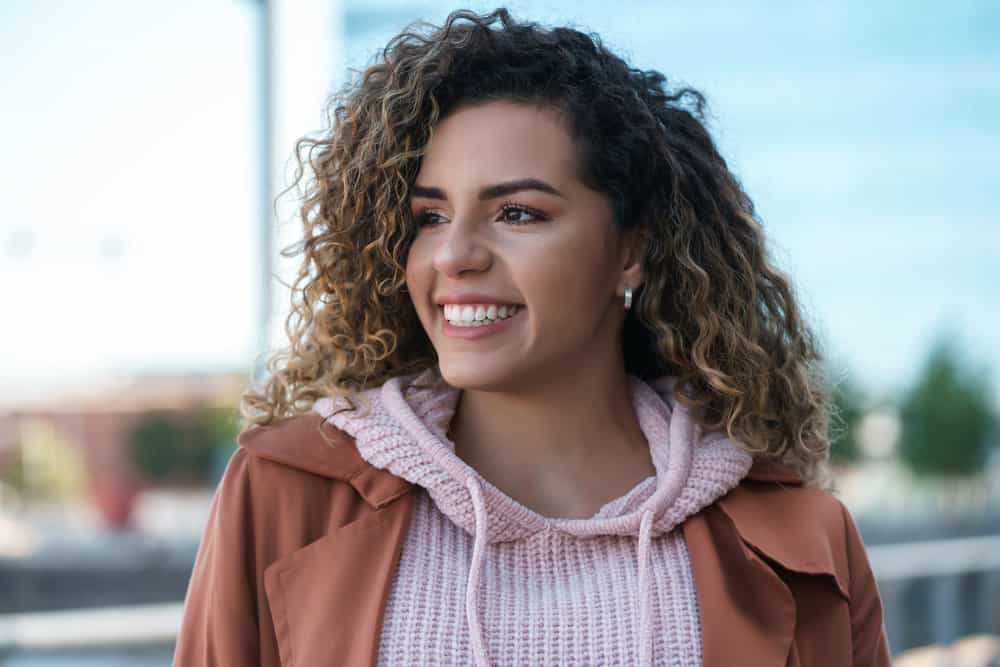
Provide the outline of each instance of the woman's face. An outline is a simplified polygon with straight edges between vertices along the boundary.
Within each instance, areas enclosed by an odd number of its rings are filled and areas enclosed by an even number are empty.
[[[607,197],[586,187],[577,177],[577,159],[571,138],[558,111],[520,103],[496,101],[459,108],[439,122],[427,147],[411,195],[411,210],[420,228],[407,257],[406,284],[417,313],[438,355],[443,377],[453,386],[470,389],[508,391],[589,371],[602,371],[601,365],[619,363],[624,287],[636,288],[641,281],[640,263],[614,225]],[[469,316],[480,326],[468,326],[461,318]]]

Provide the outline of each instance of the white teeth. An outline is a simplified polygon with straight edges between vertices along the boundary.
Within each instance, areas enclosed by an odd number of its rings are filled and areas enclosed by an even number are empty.
[[[518,311],[519,307],[514,305],[480,304],[472,305],[444,304],[442,310],[446,319],[452,324],[460,326],[483,326],[491,322],[511,317]]]

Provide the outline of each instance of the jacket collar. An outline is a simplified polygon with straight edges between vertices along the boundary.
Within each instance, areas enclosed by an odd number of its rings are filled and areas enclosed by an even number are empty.
[[[817,576],[829,580],[843,597],[850,602],[846,552],[831,545],[831,537],[844,529],[824,522],[828,514],[817,510],[817,503],[828,503],[818,490],[806,488],[798,473],[776,462],[756,461],[740,486],[685,523],[683,527],[699,598],[704,666],[745,664],[747,656],[754,656],[754,665],[800,665],[794,642],[798,610],[787,572]],[[830,664],[842,664],[844,656],[830,656]],[[786,492],[787,487],[801,487],[801,491],[793,495]]]
[[[384,470],[373,467],[359,455],[351,436],[326,421],[318,413],[306,413],[298,416],[280,418],[266,426],[253,427],[238,434],[237,443],[258,457],[315,474],[350,483],[373,509],[378,509],[411,489],[411,483]],[[801,486],[804,482],[794,470],[773,461],[755,460],[744,480]]]
[[[707,666],[741,664],[749,654],[759,659],[757,664],[789,664],[795,631],[796,605],[791,591],[779,573],[780,569],[830,577],[845,597],[849,588],[837,572],[848,572],[842,556],[831,548],[823,533],[832,528],[817,524],[807,504],[780,493],[784,486],[803,487],[803,479],[794,471],[775,462],[756,460],[741,485],[682,524],[698,593],[703,635],[703,663]],[[343,647],[358,650],[348,639],[347,628],[365,635],[380,631],[382,610],[413,505],[412,484],[384,470],[375,468],[359,456],[351,437],[313,413],[276,420],[271,425],[251,428],[238,436],[238,444],[260,458],[349,483],[371,508],[381,511],[337,529],[314,546],[306,548],[268,574],[268,589],[278,607],[292,609],[308,601],[316,590],[279,593],[278,577],[284,582],[324,580],[330,589],[324,600],[360,595],[360,583],[328,574],[369,572],[374,578],[366,592],[376,598],[345,627],[344,642],[330,641],[327,652]],[[316,572],[316,576],[291,577],[290,566]],[[365,535],[365,540],[339,539],[348,531]],[[369,643],[360,654],[372,659],[377,646]],[[312,623],[301,614],[292,625],[304,627]],[[377,552],[383,560],[373,570],[370,560]],[[389,551],[377,547],[385,542],[394,545]],[[345,625],[346,618],[326,619]],[[788,528],[803,533],[789,536]]]
[[[779,491],[785,486],[804,487],[803,480],[793,469],[772,461],[756,459],[741,485],[716,502],[742,541],[748,558],[762,555],[789,570],[802,573],[826,575],[834,578],[842,595],[848,597],[848,583],[840,573],[847,571],[843,556],[830,550],[824,536],[830,528],[810,520],[806,510],[788,501]],[[414,488],[410,482],[385,470],[373,467],[360,456],[351,437],[314,412],[298,416],[278,419],[268,426],[254,427],[243,432],[237,438],[239,445],[261,458],[319,475],[349,483],[372,509],[380,509]],[[805,534],[791,540],[786,532],[789,525]]]
[[[274,420],[270,425],[250,428],[237,437],[238,444],[257,458],[349,484],[358,494],[354,507],[346,502],[339,512],[352,520],[326,528],[326,534],[269,564],[264,571],[264,587],[274,625],[282,664],[339,664],[375,666],[386,601],[416,499],[409,482],[368,464],[357,452],[352,438],[313,413]]]
[[[725,514],[747,549],[787,570],[803,574],[827,576],[831,578],[842,596],[849,600],[849,588],[847,555],[841,550],[832,548],[829,536],[843,533],[843,526],[830,524],[826,514],[816,511],[817,503],[823,502],[823,491],[805,487],[802,478],[794,471],[780,464],[768,461],[756,461],[740,486],[718,501],[718,508]],[[781,492],[785,487],[798,487],[802,491],[792,498]]]
[[[350,436],[326,421],[315,412],[297,416],[278,419],[266,426],[254,427],[244,431],[237,437],[238,444],[258,457],[315,474],[349,483],[373,509],[379,509],[412,489],[411,483],[384,470],[373,467],[360,456]]]

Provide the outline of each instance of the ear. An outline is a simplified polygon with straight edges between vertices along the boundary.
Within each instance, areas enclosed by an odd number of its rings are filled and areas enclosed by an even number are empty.
[[[642,266],[646,248],[645,236],[639,226],[627,230],[622,236],[620,259],[621,274],[617,288],[618,295],[623,296],[625,287],[630,287],[634,291],[644,282],[644,274]]]

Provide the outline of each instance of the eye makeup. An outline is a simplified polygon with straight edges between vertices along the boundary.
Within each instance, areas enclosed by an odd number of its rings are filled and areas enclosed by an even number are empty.
[[[514,226],[533,224],[549,220],[549,216],[537,209],[512,201],[505,201],[499,208],[498,221]],[[430,226],[435,226],[445,219],[437,210],[428,208],[416,211],[414,217],[419,227]],[[535,219],[527,220],[516,220],[505,218],[510,213],[520,213],[528,215]]]

